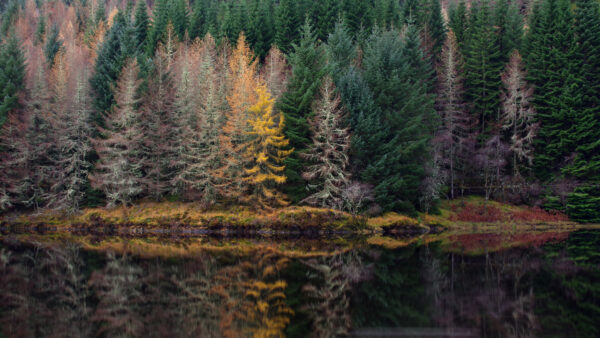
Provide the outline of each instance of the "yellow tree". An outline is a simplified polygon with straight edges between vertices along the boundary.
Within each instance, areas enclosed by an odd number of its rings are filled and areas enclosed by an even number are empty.
[[[258,97],[257,103],[249,109],[250,116],[248,122],[251,128],[248,134],[250,139],[246,148],[246,156],[251,160],[249,168],[245,169],[244,182],[248,184],[251,193],[243,198],[247,201],[262,208],[269,208],[275,206],[284,206],[288,204],[284,196],[276,190],[276,186],[285,182],[286,178],[284,171],[285,167],[282,163],[294,149],[288,149],[289,142],[283,134],[284,120],[283,114],[273,114],[274,100],[264,84],[260,84],[255,90]]]
[[[257,63],[252,52],[246,43],[244,35],[240,34],[236,47],[229,59],[228,89],[229,93],[226,98],[229,107],[229,111],[221,138],[221,143],[226,153],[227,159],[226,171],[228,179],[227,195],[231,198],[240,198],[244,191],[244,186],[242,178],[244,170],[250,159],[246,155],[246,149],[249,138],[248,109],[257,103],[257,96],[255,90],[260,84],[257,68]]]

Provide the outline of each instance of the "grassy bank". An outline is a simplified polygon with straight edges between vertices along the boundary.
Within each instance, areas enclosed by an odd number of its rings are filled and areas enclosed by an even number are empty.
[[[553,226],[569,226],[575,224],[562,214],[550,213],[538,208],[523,206],[517,206],[491,201],[486,202],[477,196],[468,198],[442,202],[439,214],[420,214],[415,218],[395,213],[387,213],[372,217],[352,215],[343,211],[302,206],[295,206],[267,211],[256,211],[246,207],[235,207],[204,209],[194,203],[170,202],[142,202],[133,206],[112,208],[89,208],[76,215],[69,216],[55,212],[44,212],[37,214],[4,215],[0,220],[6,226],[22,226],[26,227],[45,226],[61,229],[67,228],[76,229],[110,227],[134,229],[168,229],[185,228],[215,232],[224,231],[290,231],[313,232],[341,231],[370,233],[377,232],[388,233],[409,231],[414,233],[436,231],[444,229],[459,229],[511,227]]]

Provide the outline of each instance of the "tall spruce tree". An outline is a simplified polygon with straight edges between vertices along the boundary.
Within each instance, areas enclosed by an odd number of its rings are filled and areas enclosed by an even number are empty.
[[[275,25],[276,29],[276,33],[275,40],[279,49],[286,54],[292,52],[292,45],[298,41],[299,36],[299,32],[298,28],[300,24],[298,20],[298,14],[296,10],[296,1],[292,0],[281,0],[277,8]]]
[[[467,14],[467,9],[464,0],[460,0],[457,5],[453,3],[449,6],[448,17],[449,15],[449,26],[453,31],[456,37],[456,39],[460,47],[464,43],[465,35],[467,28],[468,23]]]
[[[576,135],[577,147],[577,155],[572,166],[568,169],[568,173],[582,179],[600,183],[600,5],[597,1],[589,0],[582,0],[577,2],[577,8],[575,12],[575,31],[577,43],[575,58],[582,83],[581,89],[582,95],[582,107],[577,117]]]
[[[429,144],[435,125],[430,122],[436,121],[433,96],[429,92],[431,71],[422,73],[426,66],[420,47],[420,43],[413,43],[413,39],[418,39],[417,27],[409,26],[405,41],[400,40],[398,32],[394,30],[372,35],[365,50],[364,59],[365,76],[374,96],[375,103],[381,111],[380,125],[369,127],[381,130],[382,138],[366,169],[362,174],[363,179],[374,184],[377,203],[387,210],[414,212],[419,199],[419,189],[424,176],[424,165],[429,157]],[[413,59],[416,54],[418,60]]]
[[[578,75],[573,68],[573,63],[575,48],[575,42],[573,28],[573,18],[568,0],[548,0],[543,3],[541,9],[537,3],[534,7],[527,38],[527,56],[526,63],[528,71],[528,80],[535,88],[534,105],[537,112],[537,120],[540,124],[538,135],[534,143],[535,149],[534,169],[538,178],[545,180],[550,179],[565,165],[564,161],[575,149],[575,111],[580,103],[579,82]]]
[[[494,28],[490,11],[487,0],[483,1],[472,6],[467,39],[464,46],[464,61],[466,92],[466,98],[470,106],[471,112],[479,122],[479,131],[483,136],[489,131],[490,123],[498,116],[500,87],[501,87],[501,75],[503,64],[500,53],[497,36]]]
[[[162,41],[163,36],[166,32],[168,24],[169,24],[170,16],[169,0],[157,0],[154,5],[153,12],[153,17],[151,27],[148,33],[148,39],[146,47],[146,51],[147,55],[152,56],[159,42]]]
[[[135,31],[136,49],[140,49],[144,48],[148,36],[149,22],[149,17],[147,12],[147,8],[146,1],[142,0],[143,1],[138,1],[135,13],[134,23]]]
[[[287,90],[282,96],[277,104],[277,109],[283,112],[286,122],[284,129],[284,133],[294,151],[285,161],[285,173],[287,177],[285,191],[294,203],[306,197],[306,184],[299,174],[308,163],[299,155],[307,149],[310,143],[310,131],[308,120],[311,115],[311,104],[320,87],[321,81],[326,72],[325,52],[323,46],[317,42],[311,25],[308,18],[302,28],[302,35],[299,45],[293,45],[293,51],[290,57],[290,63],[292,67],[292,75],[289,81]]]
[[[22,51],[16,36],[12,35],[8,40],[0,46],[0,128],[6,122],[9,113],[20,107],[19,97],[24,89],[25,65],[25,59]]]

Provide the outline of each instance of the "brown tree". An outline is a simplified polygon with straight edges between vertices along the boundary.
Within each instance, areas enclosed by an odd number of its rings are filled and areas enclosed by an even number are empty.
[[[319,98],[316,102],[313,110],[315,115],[310,122],[312,134],[312,144],[306,153],[302,154],[312,164],[305,168],[302,177],[309,182],[308,187],[314,192],[302,201],[315,206],[341,209],[343,206],[342,191],[349,181],[350,174],[347,168],[349,163],[350,134],[348,128],[345,127],[344,115],[339,94],[335,93],[335,87],[331,78],[327,76],[323,81]]]

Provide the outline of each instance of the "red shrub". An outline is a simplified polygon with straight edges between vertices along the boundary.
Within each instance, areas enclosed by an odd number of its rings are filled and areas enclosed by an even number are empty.
[[[567,216],[557,211],[553,211],[549,212],[538,207],[527,207],[524,209],[519,211],[515,211],[511,212],[510,217],[512,220],[521,221],[529,221],[552,222],[569,221]]]
[[[506,214],[505,216],[502,211],[496,207],[489,205],[486,206],[482,205],[475,205],[470,203],[466,203],[459,211],[455,205],[451,208],[457,213],[449,218],[452,221],[475,222],[498,222],[507,220]]]

